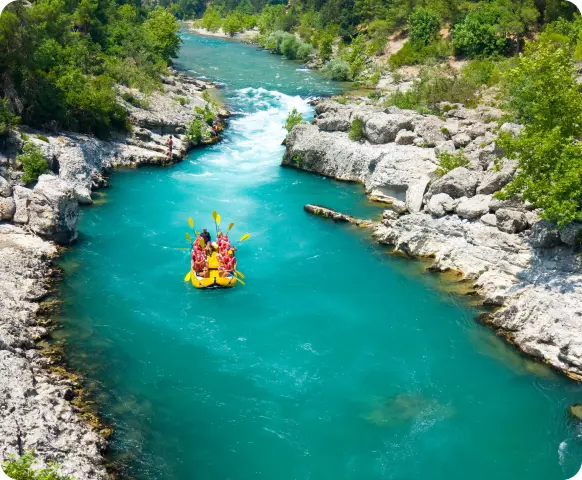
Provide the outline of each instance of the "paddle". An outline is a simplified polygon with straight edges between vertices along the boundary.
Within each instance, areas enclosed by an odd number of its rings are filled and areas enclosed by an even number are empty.
[[[240,238],[239,242],[243,242],[250,238],[250,234],[246,233],[248,234],[245,234]]]
[[[187,274],[184,279],[185,282],[189,282],[192,276],[193,272],[191,269]]]
[[[193,229],[194,229],[194,222],[192,218],[188,218],[188,222],[190,227]]]
[[[235,276],[237,282],[242,284],[244,286],[247,284],[244,282],[239,278],[236,278]]]
[[[218,233],[217,219],[218,215],[216,211],[217,210],[213,210],[212,212],[212,216],[215,222],[216,233],[217,231]]]
[[[244,276],[240,271],[237,270],[234,272],[236,276],[237,274],[239,277],[244,279],[245,278],[245,274]]]
[[[185,234],[185,235],[189,243],[192,243],[192,240],[190,235],[187,231]]]
[[[228,228],[227,230],[227,234],[234,226],[234,222],[232,222],[233,223],[230,223]]]

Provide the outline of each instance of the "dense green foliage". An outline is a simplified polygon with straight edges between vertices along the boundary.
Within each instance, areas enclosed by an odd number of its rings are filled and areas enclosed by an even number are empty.
[[[360,119],[356,119],[352,121],[348,130],[348,136],[350,140],[354,141],[358,141],[364,138],[365,134],[364,129],[364,122]]]
[[[293,108],[286,118],[285,129],[290,133],[293,128],[298,125],[304,123],[302,115],[300,112],[298,112],[296,108]]]
[[[581,205],[582,199],[582,145],[579,140],[582,134],[582,99],[576,79],[576,68],[570,56],[568,49],[551,41],[546,40],[527,45],[525,56],[519,59],[518,66],[507,73],[505,87],[508,107],[525,127],[517,139],[508,133],[502,134],[500,144],[507,157],[519,160],[519,170],[513,181],[507,186],[501,197],[506,199],[516,194],[543,210],[544,217],[563,226],[573,221],[582,219]]]
[[[74,480],[73,477],[67,476],[63,476],[59,474],[59,468],[57,464],[50,464],[47,468],[36,470],[32,468],[35,462],[35,456],[33,452],[28,452],[17,458],[12,458],[1,465],[3,470],[12,480]]]
[[[412,45],[416,47],[424,47],[437,39],[440,28],[440,17],[433,11],[423,8],[417,8],[410,16],[408,20],[409,42]]]
[[[441,152],[437,157],[438,163],[439,161],[439,166],[436,171],[438,175],[442,176],[458,167],[468,167],[469,162],[466,156],[461,152],[454,154],[447,152]]]
[[[48,162],[40,150],[39,147],[31,143],[26,143],[21,154],[17,155],[16,159],[22,166],[23,172],[22,181],[27,184],[36,181],[40,175],[49,171]]]
[[[150,90],[160,85],[159,76],[179,49],[178,25],[173,14],[162,8],[156,8],[148,12],[134,5],[118,3],[114,0],[37,0],[28,7],[19,2],[9,5],[0,18],[0,70],[3,79],[0,89],[0,97],[5,98],[12,114],[22,117],[24,123],[42,128],[65,128],[105,136],[113,129],[122,129],[127,127],[126,113],[116,100],[115,83]]]
[[[0,99],[0,137],[4,137],[10,129],[14,128],[19,123],[20,119],[10,111],[8,107],[8,103],[6,99]]]

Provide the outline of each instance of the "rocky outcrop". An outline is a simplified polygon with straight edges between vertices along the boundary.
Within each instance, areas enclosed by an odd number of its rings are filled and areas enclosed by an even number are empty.
[[[0,461],[12,454],[21,454],[27,450],[36,450],[40,463],[57,462],[62,465],[64,474],[71,475],[77,480],[99,480],[108,478],[102,456],[107,444],[106,440],[79,417],[75,396],[79,386],[69,377],[50,373],[51,362],[37,349],[37,341],[49,332],[38,323],[39,304],[49,292],[52,268],[51,259],[58,254],[55,244],[68,245],[76,239],[79,204],[90,204],[92,190],[107,184],[104,173],[117,166],[163,165],[180,160],[191,146],[184,135],[186,124],[196,117],[195,107],[204,108],[207,104],[200,93],[212,85],[171,71],[164,79],[164,91],[149,95],[147,105],[140,93],[119,87],[120,101],[128,111],[133,130],[127,134],[118,134],[107,140],[71,133],[57,135],[43,134],[22,126],[22,132],[12,132],[6,149],[0,156]],[[35,185],[24,185],[16,154],[26,141],[33,142],[43,152],[51,171],[39,177]],[[174,149],[172,157],[167,156],[168,133],[174,135]]]
[[[29,234],[19,227],[8,225],[0,225],[0,413],[0,453],[4,459],[10,454],[20,454],[28,450],[35,450],[42,463],[54,461],[62,465],[62,472],[73,476],[78,480],[98,480],[107,478],[101,454],[105,446],[105,441],[78,417],[70,400],[71,385],[69,381],[48,372],[45,358],[36,347],[36,340],[48,334],[46,328],[38,325],[36,317],[40,302],[50,291],[51,268],[50,259],[56,256],[57,252],[53,244]]]
[[[374,235],[377,240],[409,255],[434,258],[432,269],[439,271],[460,271],[466,280],[471,280],[486,304],[500,307],[486,320],[523,351],[543,360],[578,380],[582,380],[582,262],[578,254],[582,240],[582,224],[574,224],[562,230],[539,218],[529,205],[517,199],[497,200],[494,195],[512,180],[517,165],[503,158],[496,145],[495,120],[501,118],[501,111],[484,108],[471,110],[459,105],[450,106],[443,119],[400,110],[358,105],[341,105],[341,116],[347,121],[356,118],[372,123],[374,130],[368,129],[362,142],[351,142],[343,132],[329,128],[322,132],[317,116],[314,125],[297,126],[289,135],[283,164],[344,180],[361,182],[372,199],[383,201],[390,208],[384,212],[381,224],[374,225]],[[456,151],[462,148],[469,161],[467,167],[459,167],[440,177],[436,174],[438,151]],[[334,102],[326,101],[317,106],[317,113],[326,112],[326,125],[333,125]],[[522,127],[507,123],[500,130],[518,136]],[[395,133],[394,115],[399,117],[401,129]]]

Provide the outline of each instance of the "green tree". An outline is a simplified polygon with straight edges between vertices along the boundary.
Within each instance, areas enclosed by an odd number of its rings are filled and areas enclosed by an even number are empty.
[[[239,13],[230,12],[222,22],[222,28],[225,33],[232,37],[235,34],[243,30],[242,22]]]
[[[221,27],[222,21],[219,11],[210,5],[206,10],[202,19],[202,26],[207,30],[213,32],[217,31]]]
[[[179,30],[179,25],[174,16],[168,10],[158,7],[149,14],[147,19],[142,25],[143,36],[152,51],[156,53],[163,59],[167,61],[176,57],[180,46],[180,39],[177,34]]]
[[[425,47],[430,43],[438,38],[441,20],[435,12],[425,8],[417,8],[410,16],[408,20],[409,40],[412,46],[419,48]]]
[[[552,42],[528,43],[525,54],[518,62],[517,67],[507,73],[504,88],[508,106],[518,120],[526,125],[518,139],[506,133],[500,135],[499,143],[507,158],[519,160],[519,168],[514,179],[498,197],[505,199],[518,194],[525,200],[542,209],[544,218],[556,222],[561,226],[582,218],[580,207],[582,200],[582,145],[578,140],[582,134],[582,99],[576,79],[576,69],[566,49],[558,47]]]
[[[5,137],[10,130],[16,126],[20,122],[20,118],[12,113],[9,109],[7,99],[3,98],[4,99],[0,99],[0,138]]]

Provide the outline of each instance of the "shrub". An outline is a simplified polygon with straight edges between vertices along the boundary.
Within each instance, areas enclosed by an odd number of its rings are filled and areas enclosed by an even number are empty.
[[[333,33],[326,31],[320,37],[318,46],[319,48],[319,57],[325,61],[330,59],[332,55],[333,51],[333,47],[334,37]]]
[[[214,122],[215,115],[211,108],[210,108],[208,104],[207,104],[204,109],[200,107],[195,107],[195,111],[207,125],[212,126]]]
[[[348,131],[348,136],[350,140],[354,141],[358,141],[364,138],[364,122],[360,119],[354,119],[351,124]]]
[[[129,92],[124,92],[120,95],[126,102],[134,106],[134,107],[144,109],[148,109],[150,105],[147,99],[136,96]]]
[[[22,177],[22,181],[27,184],[36,181],[40,175],[49,171],[48,163],[38,146],[31,143],[25,144],[22,154],[17,155],[16,159],[21,163],[24,173]]]
[[[481,55],[503,55],[509,52],[512,46],[512,40],[499,32],[498,30],[501,12],[489,5],[484,5],[467,15],[463,22],[456,25],[453,30],[453,44],[457,53],[470,57],[475,57]]]
[[[447,152],[441,152],[437,157],[438,163],[439,161],[439,166],[436,171],[438,175],[442,176],[458,167],[468,167],[469,162],[466,156],[461,152],[456,154],[452,154]]]
[[[290,133],[295,126],[304,123],[302,115],[300,112],[298,112],[296,108],[293,108],[286,118],[285,129]]]
[[[331,60],[326,63],[322,69],[323,74],[329,78],[333,80],[342,81],[347,81],[351,79],[350,72],[350,67],[346,61],[341,59],[336,59]]]
[[[59,475],[59,466],[55,463],[51,463],[47,468],[41,469],[34,469],[32,468],[35,462],[35,454],[32,452],[28,452],[17,458],[13,456],[7,461],[3,463],[2,468],[7,476],[14,480],[73,480],[73,477]]]
[[[281,42],[280,49],[280,53],[284,55],[287,59],[293,60],[297,58],[297,52],[299,48],[300,44],[298,39],[292,34],[286,34],[283,38]]]
[[[438,38],[441,20],[437,13],[425,8],[417,7],[409,17],[408,21],[409,41],[414,47],[421,48],[426,46]]]
[[[509,198],[517,194],[537,207],[543,209],[542,216],[563,226],[573,221],[582,219],[580,207],[582,200],[582,145],[578,140],[582,134],[582,99],[576,79],[576,69],[566,49],[558,48],[551,42],[528,43],[524,56],[519,59],[517,67],[508,72],[504,80],[504,90],[507,106],[525,127],[517,139],[505,132],[499,135],[499,144],[507,158],[519,160],[519,170],[512,181],[497,198]]]
[[[20,118],[9,111],[7,99],[3,98],[5,99],[0,99],[0,137],[4,136],[13,128],[20,122]]]
[[[386,100],[386,104],[396,106],[400,108],[417,110],[422,113],[439,113],[439,106],[442,102],[457,103],[461,103],[470,107],[475,106],[478,99],[477,94],[480,85],[475,84],[471,79],[458,74],[443,72],[433,69],[427,69],[421,73],[420,77],[414,84],[412,88],[406,92],[396,92]]]
[[[174,99],[183,106],[187,105],[189,103],[189,99],[187,97],[179,96],[175,96]]]
[[[206,10],[202,18],[202,27],[208,31],[215,32],[221,28],[222,22],[220,14],[217,9],[210,5]]]
[[[311,55],[313,51],[313,47],[311,44],[307,43],[300,43],[299,47],[297,51],[297,58],[303,61],[304,61],[308,60]]]
[[[49,143],[49,140],[47,136],[41,134],[37,134],[39,135],[36,135],[36,138],[44,142]]]
[[[389,58],[389,62],[392,68],[399,68],[406,65],[410,65],[430,63],[437,63],[445,60],[454,53],[451,43],[447,40],[438,40],[428,45],[421,47],[416,46],[409,41],[405,43],[403,47]]]
[[[201,119],[197,118],[188,124],[188,128],[186,132],[186,136],[188,140],[191,144],[196,145],[200,144],[203,138],[203,123]]]
[[[243,30],[243,24],[239,14],[238,13],[230,12],[222,22],[222,28],[225,33],[232,37],[235,34]]]

